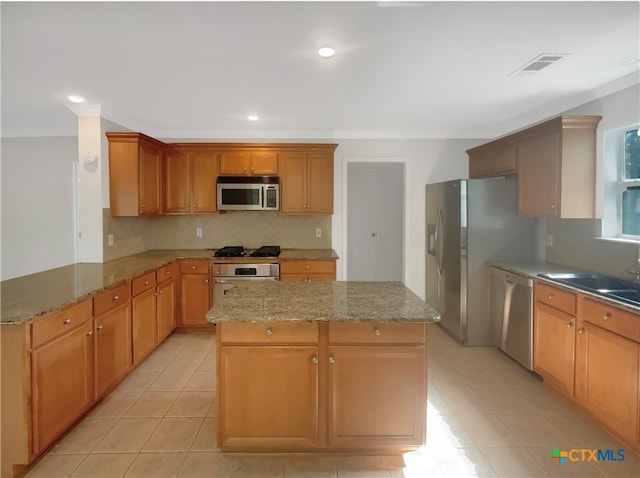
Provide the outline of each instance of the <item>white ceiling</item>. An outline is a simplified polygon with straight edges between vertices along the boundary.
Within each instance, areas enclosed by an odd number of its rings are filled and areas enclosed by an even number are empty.
[[[395,137],[482,138],[496,137],[639,82],[640,2],[397,2],[228,2],[107,2],[7,2],[1,4],[1,123],[3,136],[76,135],[77,118],[66,106],[69,93],[85,96],[89,105],[100,105],[102,116],[126,127],[159,138],[391,138]],[[569,55],[536,74],[513,73],[542,53]],[[320,59],[316,50],[325,44],[338,48],[333,59]],[[245,117],[255,111],[261,118],[251,124]]]

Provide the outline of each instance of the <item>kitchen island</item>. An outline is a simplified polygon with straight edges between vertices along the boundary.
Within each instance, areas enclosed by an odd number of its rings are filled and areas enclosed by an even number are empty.
[[[426,435],[427,379],[427,343],[428,323],[438,321],[441,316],[400,282],[269,282],[241,281],[222,297],[217,297],[206,318],[217,325],[218,446],[225,452],[301,452],[402,453],[425,444]]]

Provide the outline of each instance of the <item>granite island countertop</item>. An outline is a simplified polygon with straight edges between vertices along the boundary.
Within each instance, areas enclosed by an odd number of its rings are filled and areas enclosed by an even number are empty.
[[[222,297],[216,297],[213,308],[207,313],[207,320],[214,323],[237,322],[342,322],[346,321],[363,322],[436,322],[440,320],[440,314],[400,282],[360,282],[352,281],[320,282],[238,281],[237,285],[226,291]]]

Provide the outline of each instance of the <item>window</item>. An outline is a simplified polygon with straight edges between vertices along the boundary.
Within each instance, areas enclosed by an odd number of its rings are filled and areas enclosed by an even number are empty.
[[[618,232],[623,236],[635,236],[640,237],[640,128],[636,128],[625,131],[624,136],[623,163],[618,184],[618,205],[620,209]]]

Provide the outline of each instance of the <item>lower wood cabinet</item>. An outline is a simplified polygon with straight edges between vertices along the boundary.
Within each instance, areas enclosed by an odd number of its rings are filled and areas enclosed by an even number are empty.
[[[218,397],[221,409],[219,417],[220,445],[226,449],[241,448],[267,448],[272,450],[301,449],[315,447],[318,441],[318,383],[317,346],[229,346],[222,348],[220,356],[220,379],[225,385]]]
[[[175,328],[176,324],[175,311],[176,313],[175,281],[171,279],[162,283],[157,286],[157,338],[159,343],[165,339]]]
[[[114,288],[100,294],[107,294],[115,302],[121,299],[126,292],[126,299],[119,305],[105,313],[94,318],[94,350],[96,398],[101,398],[115,386],[132,368],[131,318],[128,291],[129,284],[127,283],[125,288]],[[94,315],[96,308],[96,300],[94,296]]]
[[[329,346],[328,387],[329,394],[328,411],[328,442],[331,447],[352,449],[367,448],[382,448],[413,445],[418,446],[424,444],[426,416],[426,389],[424,379],[426,375],[425,353],[424,346],[398,346],[363,345],[359,346]]]
[[[59,328],[60,335],[34,348],[31,354],[31,374],[33,439],[32,444],[32,454],[37,455],[51,445],[56,438],[70,426],[92,405],[94,400],[93,377],[93,335],[91,311],[91,301],[85,301],[65,311],[52,314],[40,320],[32,330],[46,328],[50,329]]]
[[[131,320],[132,326],[133,364],[136,365],[154,349],[157,343],[156,283],[155,271],[136,278],[132,279],[132,295],[131,304],[132,316]]]
[[[635,450],[640,453],[640,313],[618,307],[609,301],[538,281],[535,286],[534,345],[534,371],[543,377],[544,381],[561,393]]]
[[[578,323],[576,338],[576,401],[595,418],[621,436],[634,443],[640,443],[640,421],[639,417],[640,395],[640,343],[629,339],[639,337],[640,328],[639,317],[603,303],[584,298],[581,317]]]
[[[544,284],[536,284],[535,289],[533,355],[533,369],[551,386],[563,394],[569,396],[574,396],[574,384],[576,305],[576,294]]]
[[[280,260],[280,281],[336,281],[336,259],[329,260]]]
[[[209,260],[195,260],[191,261],[181,261],[180,266],[180,311],[179,326],[186,326],[207,327],[212,325],[206,319],[206,314],[210,309],[212,304],[209,263]]]
[[[407,450],[425,444],[426,433],[427,373],[425,347],[426,324],[383,323],[359,323],[341,324],[291,323],[257,324],[222,323],[218,325],[217,346],[219,368],[218,383],[218,443],[223,451],[319,451],[370,450],[388,451]]]

